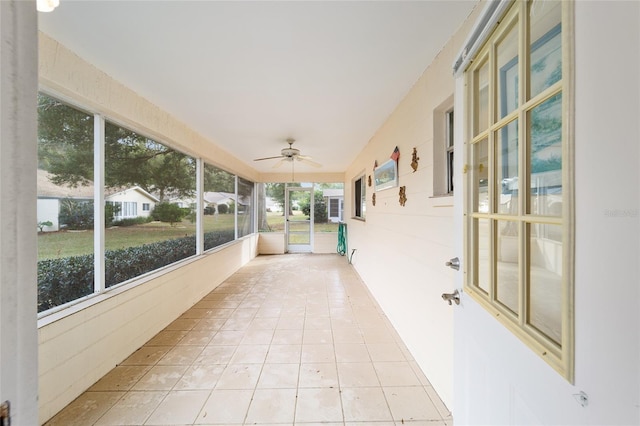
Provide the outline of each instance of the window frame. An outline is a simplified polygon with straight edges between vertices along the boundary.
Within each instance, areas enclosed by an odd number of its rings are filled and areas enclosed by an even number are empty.
[[[122,120],[99,113],[77,101],[48,88],[39,88],[39,93],[93,118],[93,132],[94,196],[92,200],[94,204],[94,234],[93,245],[94,265],[93,272],[95,277],[91,293],[38,312],[37,317],[40,320],[54,314],[62,316],[70,315],[76,312],[77,306],[88,301],[92,304],[101,302],[106,294],[124,288],[129,289],[145,283],[150,279],[161,275],[184,265],[205,254],[201,243],[203,236],[201,215],[199,221],[196,225],[196,243],[195,254],[121,282],[107,287],[104,280],[105,262],[105,231],[104,222],[105,204],[104,167],[106,159],[105,150],[105,124],[107,123],[127,129],[175,151],[190,157],[197,162],[196,172],[203,167],[199,165],[205,161],[202,156],[188,152],[181,148],[176,148],[174,144],[166,142],[164,138],[151,137],[144,131],[138,131],[139,127],[130,123],[124,124]],[[246,236],[237,237],[237,223],[235,229],[236,234],[234,239],[221,245],[210,248],[206,253],[214,252],[256,233],[255,224],[256,207],[255,198],[255,181],[243,177],[236,173],[221,169],[234,176],[234,180],[242,179],[252,184],[254,189],[251,197],[252,203],[249,221],[250,231]],[[203,192],[197,178],[196,183],[196,205],[201,202]],[[131,207],[138,211],[137,202],[132,202]],[[110,204],[120,203],[122,206],[122,201],[109,201]],[[152,209],[149,202],[149,209],[143,211],[148,212]],[[237,198],[237,184],[235,192]]]
[[[366,219],[366,174],[363,170],[362,172],[358,174],[352,179],[353,201],[352,217],[353,219],[365,221]]]
[[[572,109],[573,99],[573,47],[570,35],[573,29],[573,5],[569,2],[560,2],[561,22],[562,78],[531,98],[526,88],[530,74],[529,56],[538,40],[532,41],[528,38],[530,2],[516,2],[505,11],[497,26],[487,38],[464,72],[466,89],[464,94],[465,126],[464,208],[465,220],[464,227],[465,243],[464,289],[469,295],[568,381],[574,383],[575,334],[574,305],[574,261],[575,245],[574,236],[573,123]],[[559,217],[536,215],[528,205],[531,170],[529,147],[531,114],[537,107],[559,95],[561,95],[562,191],[562,213]],[[560,306],[561,337],[558,343],[535,328],[531,319],[530,275],[532,255],[527,245],[533,241],[531,228],[536,225],[555,225],[561,227],[562,243]],[[519,188],[518,213],[504,214],[497,209],[497,197],[501,194],[495,189],[498,173],[493,173],[498,157],[492,148],[498,133],[507,128],[508,123],[518,122],[518,152]],[[497,300],[496,262],[498,237],[497,224],[514,221],[518,228],[518,315]],[[502,70],[497,69],[497,45],[515,22],[517,29],[518,79],[517,94],[520,104],[512,111],[504,115],[498,113],[498,75]],[[476,112],[480,107],[474,95],[476,73],[487,63],[489,64],[488,92],[488,122],[485,130],[475,132]],[[478,200],[475,185],[483,164],[474,163],[474,147],[487,140],[488,154],[488,211],[475,210]],[[488,290],[481,288],[479,283],[474,281],[479,269],[478,222],[481,218],[489,224],[489,280]]]

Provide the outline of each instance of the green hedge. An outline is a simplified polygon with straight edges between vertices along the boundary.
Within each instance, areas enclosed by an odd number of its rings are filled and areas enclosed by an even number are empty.
[[[93,293],[94,279],[94,256],[92,254],[58,259],[42,260],[38,262],[38,313]],[[195,236],[186,237],[117,250],[109,250],[105,252],[105,265],[106,273],[105,282],[106,288],[195,255],[196,249]],[[234,231],[227,231],[206,233],[204,237],[205,241],[205,247],[215,247],[230,241],[234,240]]]

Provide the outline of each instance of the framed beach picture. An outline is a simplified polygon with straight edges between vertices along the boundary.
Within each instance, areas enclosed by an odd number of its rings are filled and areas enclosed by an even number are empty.
[[[377,167],[374,171],[374,177],[375,191],[379,191],[398,186],[398,175],[397,162],[391,159],[381,165]]]

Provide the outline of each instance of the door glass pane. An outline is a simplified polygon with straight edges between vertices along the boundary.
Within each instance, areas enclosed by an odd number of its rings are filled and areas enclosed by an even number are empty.
[[[487,219],[474,219],[473,223],[475,228],[474,232],[475,236],[477,250],[476,269],[476,274],[474,278],[474,285],[482,289],[485,293],[489,292],[491,277],[491,271],[490,264],[491,260],[490,249],[491,245],[490,230],[490,221]]]
[[[496,193],[500,195],[497,200],[498,206],[498,213],[518,215],[518,186],[519,182],[518,163],[519,148],[518,133],[518,121],[514,120],[497,131],[495,136],[496,144],[496,178],[497,186]]]
[[[533,109],[529,114],[530,150],[529,154],[531,174],[531,190],[529,210],[530,214],[550,216],[561,216],[562,212],[562,119],[561,115],[562,105],[562,94],[557,94]]]
[[[511,221],[497,221],[496,274],[497,279],[496,296],[496,300],[516,314],[519,312],[518,303],[519,266],[518,255],[519,248],[518,235],[518,223]]]
[[[37,183],[38,279],[38,313],[90,294],[94,292],[94,188],[93,184],[94,174],[94,117],[64,104],[56,99],[40,94],[38,98],[38,160]]]
[[[497,101],[499,117],[503,118],[518,107],[518,87],[519,83],[518,66],[518,26],[516,20],[507,33],[497,46],[497,65],[499,80],[497,89],[498,93]]]
[[[474,110],[474,135],[477,135],[488,128],[489,118],[489,95],[488,91],[489,73],[489,63],[485,62],[481,67],[474,72],[474,98],[477,106]]]
[[[204,250],[208,250],[234,240],[235,236],[234,229],[235,183],[235,176],[228,172],[212,165],[204,163],[203,200],[204,212],[203,217],[204,241]]]
[[[530,5],[529,13],[530,17],[530,38],[531,42],[530,49],[530,97],[534,97],[558,81],[562,78],[561,20],[561,1],[535,0]]]
[[[473,145],[473,166],[472,170],[473,176],[473,191],[474,201],[473,203],[475,212],[485,213],[489,213],[488,184],[489,159],[488,156],[488,139],[484,139]]]
[[[562,226],[545,224],[532,224],[528,226],[530,231],[529,246],[530,257],[529,290],[530,309],[528,322],[540,331],[559,344],[561,340],[562,272]]]
[[[306,245],[310,244],[310,209],[311,191],[297,191],[289,191],[289,204],[288,227],[288,244],[302,244]]]

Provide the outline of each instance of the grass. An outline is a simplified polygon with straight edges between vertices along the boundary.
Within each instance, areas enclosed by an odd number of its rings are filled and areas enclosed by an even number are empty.
[[[105,250],[113,250],[173,239],[196,234],[196,225],[186,220],[172,226],[167,223],[155,222],[125,227],[113,227],[105,230]],[[38,260],[60,258],[93,253],[94,231],[88,230],[86,231],[70,231],[48,232],[38,234]],[[205,215],[203,227],[205,232],[232,230],[234,226],[234,214],[222,214],[220,215]],[[281,213],[268,213],[267,221],[273,232],[284,232],[284,218]],[[337,232],[338,225],[331,223],[325,224],[314,224],[314,232]],[[301,212],[294,212],[301,216]]]

